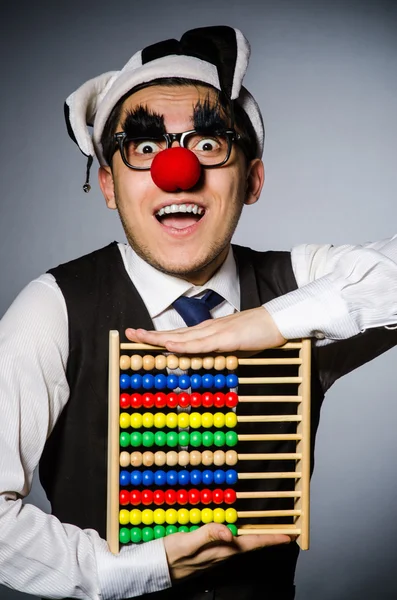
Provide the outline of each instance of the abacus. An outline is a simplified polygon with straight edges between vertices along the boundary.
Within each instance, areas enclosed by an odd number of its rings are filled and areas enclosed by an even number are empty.
[[[164,348],[142,344],[120,343],[118,331],[111,331],[109,345],[109,395],[107,541],[112,552],[117,554],[121,544],[145,542],[180,531],[191,531],[203,524],[215,521],[225,523],[235,535],[258,533],[284,533],[295,536],[302,550],[309,548],[310,422],[310,340],[290,342],[279,348],[263,352],[260,357],[240,358],[233,356],[178,356],[167,354]]]

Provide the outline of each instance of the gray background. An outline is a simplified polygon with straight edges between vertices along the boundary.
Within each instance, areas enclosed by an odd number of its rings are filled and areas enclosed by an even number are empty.
[[[87,1],[2,3],[0,44],[2,56],[0,222],[0,315],[26,283],[50,267],[123,237],[116,215],[106,209],[93,173],[94,188],[88,196],[82,192],[86,161],[67,136],[62,115],[64,98],[83,82],[102,72],[121,68],[137,49],[166,37],[179,37],[188,28],[212,24],[239,26],[251,42],[253,54],[246,84],[263,109],[267,136],[264,159],[268,177],[260,203],[246,209],[234,241],[262,249],[285,249],[302,242],[356,243],[390,236],[396,229],[397,147],[397,11],[395,2],[319,2],[239,0],[163,1]],[[395,457],[397,451],[395,387],[395,349],[337,383],[329,393],[322,413],[312,490],[312,549],[301,557],[298,569],[298,600],[354,600],[393,599],[397,597],[395,574],[397,523]],[[29,598],[0,587],[0,600]],[[37,484],[29,499],[46,507]]]

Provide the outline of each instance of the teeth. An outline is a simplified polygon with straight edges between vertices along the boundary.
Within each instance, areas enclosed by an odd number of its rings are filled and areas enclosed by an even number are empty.
[[[199,210],[197,205],[194,205],[192,209],[192,211],[195,215],[196,214],[198,213],[198,209]]]
[[[204,209],[195,204],[182,204],[178,205],[176,204],[172,204],[162,208],[158,211],[157,211],[156,215],[160,217],[165,214],[176,213],[182,212],[180,213],[190,213],[202,215],[205,212]]]

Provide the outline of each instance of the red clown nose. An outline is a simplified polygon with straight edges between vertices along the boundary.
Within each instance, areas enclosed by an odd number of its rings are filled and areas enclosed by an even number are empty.
[[[154,182],[159,188],[167,192],[176,192],[178,189],[185,190],[191,189],[198,182],[201,172],[201,166],[199,160],[193,152],[183,147],[174,147],[161,152],[154,158],[151,168],[151,175]]]

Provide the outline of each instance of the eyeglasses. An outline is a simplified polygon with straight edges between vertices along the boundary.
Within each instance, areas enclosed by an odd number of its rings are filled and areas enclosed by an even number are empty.
[[[203,134],[194,130],[180,133],[164,133],[159,138],[143,137],[129,138],[125,132],[114,133],[115,144],[114,153],[119,148],[123,162],[127,167],[137,170],[149,170],[153,160],[160,152],[171,147],[174,142],[178,142],[181,147],[191,150],[197,157],[201,165],[208,168],[221,166],[227,162],[230,156],[233,142],[240,140],[240,135],[233,130]]]

